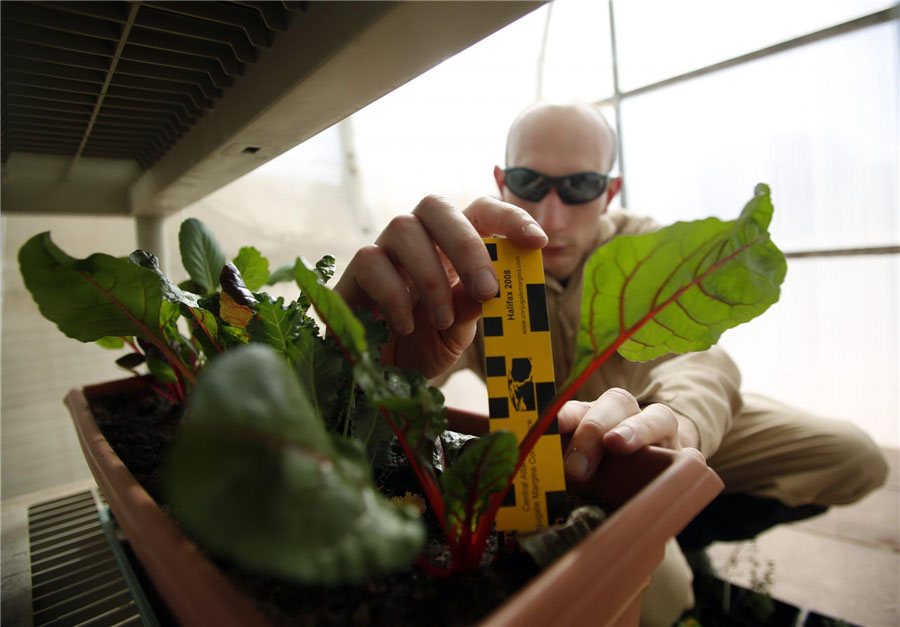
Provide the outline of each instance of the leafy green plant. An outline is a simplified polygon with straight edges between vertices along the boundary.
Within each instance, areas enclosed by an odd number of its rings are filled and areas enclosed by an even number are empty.
[[[195,219],[183,224],[178,242],[190,280],[177,286],[162,274],[153,256],[138,250],[125,260],[98,254],[80,260],[69,257],[45,233],[33,237],[19,252],[21,272],[41,311],[66,334],[82,341],[128,342],[176,400],[187,401],[187,410],[169,459],[169,495],[179,517],[207,547],[250,566],[306,581],[354,581],[409,564],[424,543],[423,525],[413,512],[382,497],[374,487],[370,468],[380,465],[394,440],[402,448],[445,535],[452,561],[446,568],[419,561],[429,571],[442,574],[477,569],[500,504],[531,449],[584,380],[616,350],[629,359],[646,360],[666,353],[708,349],[724,330],[758,315],[777,300],[786,262],[766,232],[773,211],[767,186],[761,184],[737,220],[679,223],[647,235],[617,238],[596,252],[587,265],[581,327],[573,377],[520,444],[510,432],[493,432],[452,454],[444,448],[446,421],[442,395],[418,373],[379,363],[380,347],[389,335],[383,323],[355,315],[326,284],[333,271],[333,259],[325,258],[312,268],[299,259],[269,274],[267,259],[247,247],[229,264],[209,230]],[[257,290],[265,284],[288,277],[296,282],[301,295],[289,304]],[[327,329],[323,334],[309,313],[312,307]]]

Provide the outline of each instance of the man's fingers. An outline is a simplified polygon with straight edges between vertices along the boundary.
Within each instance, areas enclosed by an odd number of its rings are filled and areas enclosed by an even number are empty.
[[[614,427],[629,417],[641,412],[638,404],[632,395],[626,391],[618,388],[608,390],[589,406],[575,429],[565,455],[565,471],[576,481],[586,481],[594,472],[604,453],[604,436]]]
[[[352,308],[363,307],[379,311],[391,327],[400,335],[407,335],[413,331],[414,326],[412,309],[414,305],[407,285],[383,249],[377,246],[367,246],[358,251],[343,274],[335,289]]]
[[[583,401],[567,401],[560,410],[557,415],[558,428],[561,434],[565,435],[573,432],[581,421],[584,415],[589,409],[591,404]]]
[[[459,358],[472,341],[476,332],[476,324],[481,315],[481,304],[471,299],[462,284],[457,284],[452,291],[456,316],[453,324],[445,330],[437,331],[424,319],[425,313],[421,307],[415,310],[416,325],[414,333],[393,344],[392,361],[395,365],[406,368],[416,368],[428,379],[441,374],[451,367]],[[420,358],[422,354],[427,354],[430,358],[424,363]]]
[[[681,447],[678,437],[678,421],[674,412],[667,406],[660,404],[652,404],[643,409],[639,414],[626,420],[614,428],[604,436],[603,444],[605,449],[616,454],[630,454],[647,445],[657,445],[677,451]]]
[[[376,241],[376,245],[382,248],[400,269],[411,278],[417,294],[421,299],[431,325],[438,329],[446,329],[453,323],[454,313],[450,288],[450,280],[443,262],[434,246],[433,240],[425,225],[416,216],[406,214],[394,218]]]
[[[413,214],[424,226],[464,284],[472,298],[478,301],[484,301],[494,297],[499,289],[499,284],[489,256],[480,234],[469,220],[445,200],[435,196],[428,196],[414,209]]]
[[[547,244],[548,238],[536,221],[525,210],[500,200],[488,197],[477,199],[462,212],[482,236],[498,235],[507,237],[516,244],[529,248],[542,248]]]

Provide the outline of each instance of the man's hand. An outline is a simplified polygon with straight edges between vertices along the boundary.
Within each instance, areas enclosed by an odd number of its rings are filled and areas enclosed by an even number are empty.
[[[699,446],[699,435],[694,424],[679,415],[666,405],[652,404],[642,409],[633,395],[622,389],[612,387],[591,403],[579,401],[571,401],[565,404],[558,414],[558,422],[561,435],[572,434],[565,455],[565,468],[567,476],[577,482],[585,482],[592,476],[604,454],[609,453],[617,455],[631,454],[648,445],[656,445],[675,450]]]
[[[481,303],[497,295],[499,284],[482,236],[503,235],[520,246],[537,249],[547,245],[547,237],[532,217],[522,209],[495,199],[481,198],[461,212],[440,197],[428,196],[420,202],[412,213],[394,218],[372,245],[358,250],[335,288],[351,307],[365,307],[386,320],[392,329],[391,339],[381,358],[389,363],[418,370],[427,378],[435,377],[451,367],[474,338],[476,323],[481,314]]]

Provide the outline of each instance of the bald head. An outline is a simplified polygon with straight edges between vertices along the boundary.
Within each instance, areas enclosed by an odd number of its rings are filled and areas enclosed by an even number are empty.
[[[585,103],[555,104],[541,102],[528,107],[513,122],[507,139],[507,168],[524,168],[534,171],[528,176],[550,177],[550,181],[569,181],[568,177],[586,172],[609,173],[615,161],[617,143],[615,133],[597,109]],[[561,196],[558,185],[573,183],[553,182],[543,195],[532,200],[516,194],[507,183],[507,171],[495,166],[494,177],[503,200],[522,208],[534,218],[548,236],[548,245],[541,249],[545,274],[561,281],[568,280],[586,257],[596,248],[601,224],[600,217],[606,212],[609,202],[622,184],[619,178],[611,178],[592,200],[576,203],[563,200],[570,197],[567,192]]]
[[[570,173],[575,171],[592,170],[607,173],[612,168],[616,154],[616,134],[597,108],[585,103],[558,104],[539,102],[529,106],[515,119],[508,134],[506,155],[507,167],[523,166],[550,174]],[[577,164],[573,163],[574,155],[582,162]]]

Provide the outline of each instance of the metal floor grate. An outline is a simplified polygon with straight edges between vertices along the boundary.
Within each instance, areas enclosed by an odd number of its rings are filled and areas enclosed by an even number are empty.
[[[28,522],[32,585],[33,624],[37,627],[48,625],[60,626],[81,625],[103,626],[144,624],[135,596],[122,572],[120,561],[108,540],[104,524],[103,510],[99,511],[94,495],[88,491],[32,506],[28,510]]]

